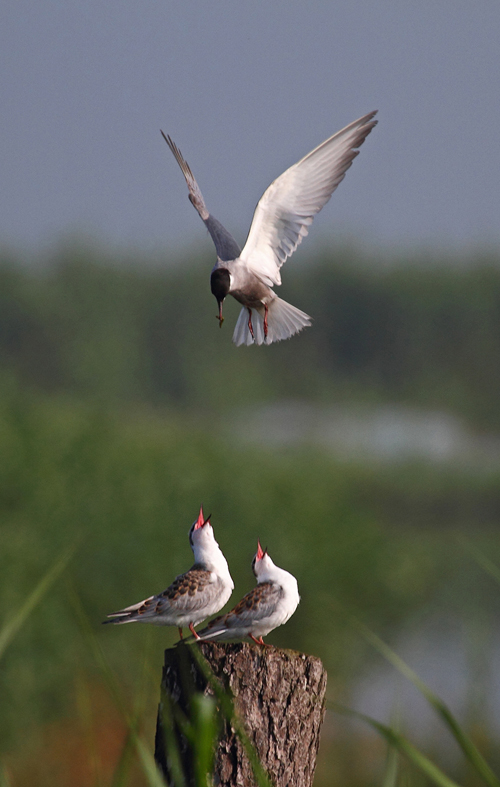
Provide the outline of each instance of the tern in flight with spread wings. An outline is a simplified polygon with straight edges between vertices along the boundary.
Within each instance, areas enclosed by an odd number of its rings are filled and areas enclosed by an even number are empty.
[[[208,212],[202,194],[189,166],[172,139],[161,132],[181,169],[189,189],[189,198],[207,227],[216,248],[217,262],[211,273],[211,289],[219,305],[219,325],[223,322],[222,309],[225,298],[230,293],[243,307],[234,330],[233,341],[236,345],[269,344],[286,339],[311,324],[311,317],[278,297],[271,287],[281,284],[280,268],[305,237],[314,217],[328,201],[358,154],[360,146],[377,123],[374,119],[376,112],[371,112],[352,123],[322,143],[272,182],[257,204],[245,246],[242,251],[228,231]]]

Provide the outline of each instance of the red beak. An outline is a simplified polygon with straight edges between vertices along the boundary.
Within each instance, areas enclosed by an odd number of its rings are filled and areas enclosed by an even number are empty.
[[[224,320],[224,318],[222,315],[223,301],[220,301],[219,304],[219,313],[218,317],[219,323],[219,327],[222,327],[222,324]]]
[[[258,543],[258,547],[257,551],[256,558],[257,561],[262,559],[264,556],[265,555],[265,551],[263,551],[259,540]]]
[[[202,527],[208,523],[209,523],[211,514],[205,520],[202,507],[201,505],[198,518],[196,522],[194,530],[196,530]]]

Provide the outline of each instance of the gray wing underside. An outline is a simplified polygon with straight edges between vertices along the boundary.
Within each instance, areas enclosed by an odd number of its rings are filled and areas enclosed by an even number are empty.
[[[268,582],[259,584],[247,594],[243,598],[231,611],[212,620],[205,629],[199,632],[200,637],[209,638],[234,629],[249,628],[257,622],[267,618],[274,612],[278,603],[283,595],[283,589],[275,583]]]
[[[296,249],[306,235],[314,217],[329,200],[359,152],[359,148],[376,123],[373,119],[377,112],[371,112],[346,127],[325,141],[277,178],[263,194],[255,210],[248,237],[240,257],[248,266],[270,286],[281,284],[280,268]]]
[[[226,262],[234,260],[240,256],[241,250],[238,244],[232,236],[223,226],[219,221],[209,214],[208,218],[203,220],[211,236],[215,246],[217,255],[220,260]]]
[[[200,189],[188,164],[182,155],[179,149],[170,137],[161,132],[177,162],[185,178],[188,187],[190,200],[204,222],[213,240],[218,258],[222,261],[231,261],[238,258],[240,254],[240,247],[232,236],[215,217],[210,214],[207,209]]]

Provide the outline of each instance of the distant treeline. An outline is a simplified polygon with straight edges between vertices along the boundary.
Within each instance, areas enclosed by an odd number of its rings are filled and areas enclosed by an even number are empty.
[[[73,393],[106,401],[133,401],[210,411],[283,397],[329,402],[348,398],[405,403],[423,407],[451,409],[481,427],[500,428],[500,254],[459,260],[428,254],[418,260],[390,260],[345,249],[316,254],[314,259],[289,262],[279,295],[313,316],[313,327],[287,342],[269,347],[234,348],[230,339],[239,308],[234,302],[227,305],[225,326],[218,330],[216,302],[208,289],[212,255],[186,254],[161,266],[141,257],[123,259],[76,247],[59,251],[47,263],[29,267],[10,258],[0,261],[0,369],[4,380],[10,378],[37,391]]]

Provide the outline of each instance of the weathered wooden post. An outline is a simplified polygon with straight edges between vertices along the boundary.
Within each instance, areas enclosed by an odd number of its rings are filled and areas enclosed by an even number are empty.
[[[275,787],[312,787],[321,724],[324,714],[324,699],[326,688],[326,673],[320,659],[294,651],[278,649],[270,646],[260,647],[244,643],[225,643],[204,642],[197,644],[218,679],[232,692],[237,713],[245,728],[261,763]],[[194,784],[194,767],[191,744],[185,730],[174,721],[175,714],[164,712],[167,705],[188,715],[192,696],[197,692],[214,694],[188,648],[182,645],[165,651],[165,663],[162,682],[162,701],[159,708],[156,737],[155,760],[169,783],[173,784],[171,750],[172,745],[180,757],[186,785]],[[214,784],[224,787],[254,787],[256,783],[250,763],[232,725],[225,719],[215,756]]]

